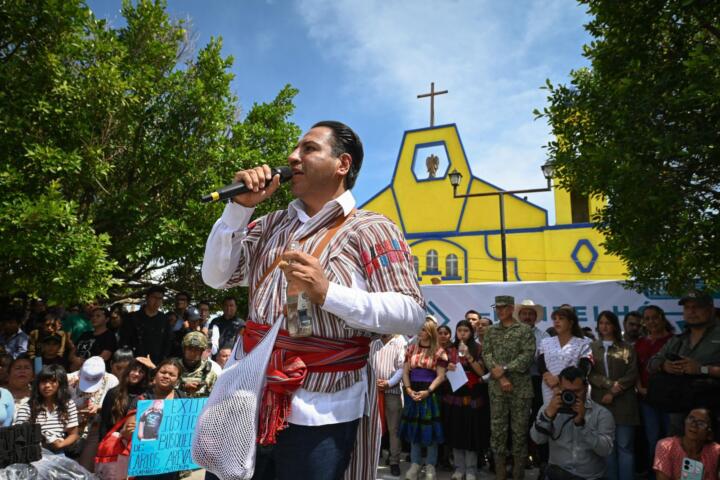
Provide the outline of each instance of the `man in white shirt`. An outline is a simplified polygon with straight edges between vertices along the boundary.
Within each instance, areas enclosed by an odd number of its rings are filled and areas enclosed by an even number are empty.
[[[403,336],[399,335],[383,334],[380,339],[374,340],[370,347],[370,363],[377,379],[377,387],[379,391],[379,404],[383,406],[384,414],[390,448],[388,461],[392,475],[399,476],[400,472],[399,466],[401,450],[401,442],[398,434],[402,410],[402,393],[399,385],[402,378],[404,361],[407,342]]]
[[[330,343],[348,346],[340,351],[358,352],[351,361],[326,358],[309,366],[301,387],[294,390],[278,382],[284,394],[291,395],[290,409],[278,413],[274,404],[261,413],[260,444],[254,478],[277,478],[281,480],[292,478],[315,479],[344,477],[352,480],[375,478],[379,449],[379,424],[376,408],[376,386],[373,372],[366,368],[370,332],[415,335],[424,321],[423,301],[416,279],[409,248],[398,228],[383,216],[357,209],[351,191],[363,159],[362,143],[354,131],[342,123],[329,121],[316,124],[301,139],[287,160],[293,172],[291,189],[296,199],[284,210],[275,212],[249,223],[255,206],[272,195],[279,186],[279,176],[272,177],[270,168],[266,165],[236,173],[235,180],[251,188],[251,192],[235,196],[216,223],[208,239],[202,271],[204,282],[217,289],[247,283],[250,288],[249,309],[243,346],[252,348],[251,339],[262,336],[269,326],[280,320],[287,331],[286,294],[289,280],[309,302],[305,309],[311,317],[311,337],[292,337],[292,342],[315,348]],[[289,334],[281,331],[273,353],[297,353],[279,345],[281,337]],[[288,418],[276,430],[262,418]],[[290,242],[297,242],[298,248],[288,252]]]

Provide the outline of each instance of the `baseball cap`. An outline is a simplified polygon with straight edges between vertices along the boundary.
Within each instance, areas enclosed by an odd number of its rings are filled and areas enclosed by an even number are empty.
[[[82,392],[89,393],[95,393],[100,387],[105,374],[105,363],[101,356],[93,356],[86,360],[81,367],[79,374],[79,388]]]
[[[678,303],[679,305],[683,305],[687,302],[691,300],[697,302],[701,306],[714,306],[713,297],[708,293],[703,291],[697,290],[691,290],[682,297]]]
[[[189,321],[195,321],[200,320],[201,316],[199,310],[195,307],[190,306],[186,309],[184,313],[185,319]]]

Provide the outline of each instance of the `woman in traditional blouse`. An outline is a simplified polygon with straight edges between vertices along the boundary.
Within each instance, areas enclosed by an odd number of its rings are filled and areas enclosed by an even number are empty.
[[[713,441],[713,435],[716,430],[714,425],[712,412],[706,409],[700,408],[690,411],[685,421],[683,435],[665,438],[657,443],[653,467],[657,480],[674,480],[684,478],[682,474],[683,464],[687,461],[690,468],[702,468],[702,480],[718,480],[718,472],[720,452],[720,445]]]
[[[411,444],[411,466],[405,478],[409,480],[417,480],[422,462],[421,449],[424,445],[427,450],[425,479],[434,480],[438,453],[438,446],[444,439],[441,423],[440,402],[436,390],[444,382],[448,356],[438,343],[437,324],[431,320],[426,320],[419,334],[416,342],[408,346],[403,369],[404,395],[404,406],[399,436]]]
[[[559,385],[559,373],[564,369],[571,366],[579,367],[588,374],[592,364],[590,360],[590,340],[585,337],[579,325],[578,317],[572,308],[560,308],[552,313],[551,317],[556,336],[543,339],[538,350],[538,368],[543,377],[542,391],[544,404],[548,404],[552,398],[554,389]]]
[[[634,460],[634,438],[635,429],[639,424],[639,414],[635,386],[638,377],[637,360],[633,345],[623,341],[619,319],[613,312],[603,311],[598,316],[597,329],[600,338],[591,344],[591,350],[594,361],[589,377],[592,400],[606,407],[613,415],[616,426],[613,450],[608,458],[608,465],[606,473],[608,480],[633,480],[635,475]]]
[[[486,372],[480,356],[480,345],[475,341],[472,325],[468,320],[462,320],[457,323],[454,343],[445,350],[448,357],[448,370],[453,371],[458,368],[463,368],[469,381],[457,390],[446,392],[442,399],[443,427],[446,444],[453,448],[453,456],[455,464],[455,471],[451,478],[455,480],[475,480],[477,473],[477,453],[481,449],[482,437],[481,433],[477,426],[480,422],[481,408],[487,408],[483,401],[480,391],[481,376]]]

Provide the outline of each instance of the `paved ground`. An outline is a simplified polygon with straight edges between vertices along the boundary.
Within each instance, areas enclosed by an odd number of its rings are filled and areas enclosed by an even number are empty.
[[[377,479],[388,480],[395,480],[399,477],[390,476],[389,466],[381,465],[377,473]],[[493,479],[496,477],[488,471],[486,466],[479,473],[478,479],[487,480]],[[437,480],[449,480],[452,474],[452,471],[438,471]],[[535,480],[537,477],[537,470],[526,470],[525,480]],[[193,473],[193,474],[190,478],[193,480],[204,480],[204,470],[200,470]],[[400,464],[402,473],[400,477],[402,479],[404,474],[409,467],[408,463],[404,462]],[[424,476],[421,474],[419,479],[423,480]]]

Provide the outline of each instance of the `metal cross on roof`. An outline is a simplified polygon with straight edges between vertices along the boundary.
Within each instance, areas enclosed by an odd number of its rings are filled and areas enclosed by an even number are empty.
[[[434,82],[431,82],[431,88],[429,93],[421,94],[417,95],[417,98],[421,98],[430,97],[430,127],[434,127],[434,97],[438,95],[447,94],[449,90],[445,90],[436,92],[434,89]]]

